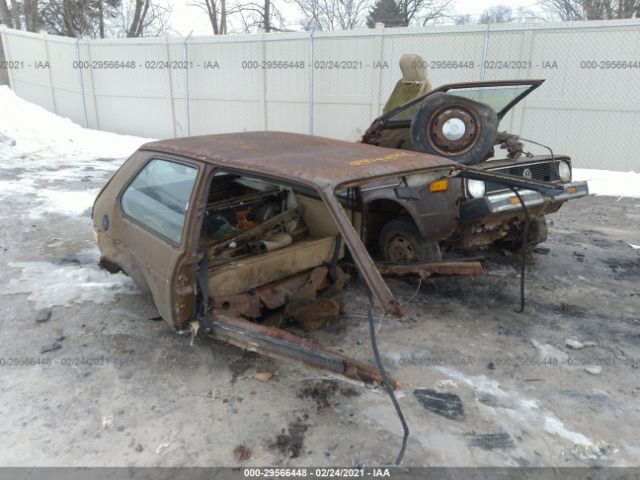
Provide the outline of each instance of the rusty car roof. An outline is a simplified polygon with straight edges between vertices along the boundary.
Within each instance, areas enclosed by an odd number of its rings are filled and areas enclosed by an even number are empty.
[[[455,163],[444,158],[418,152],[399,150],[302,134],[271,131],[205,135],[162,140],[145,144],[139,149],[167,153],[200,160],[231,169],[255,172],[321,187],[335,187],[341,184],[425,169],[441,167],[457,167]]]

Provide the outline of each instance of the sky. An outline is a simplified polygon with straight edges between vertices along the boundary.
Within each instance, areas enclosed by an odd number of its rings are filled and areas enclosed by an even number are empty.
[[[194,35],[211,35],[212,31],[206,14],[200,9],[189,5],[194,0],[164,0],[166,4],[170,4],[173,10],[171,24],[173,30],[172,34],[176,35],[187,36],[192,30]],[[536,0],[454,0],[452,10],[454,15],[470,14],[471,15],[478,15],[488,8],[498,5],[509,5],[515,13],[521,6],[528,10],[536,10]],[[284,14],[293,24],[300,15],[292,0],[280,0],[279,5]]]
[[[521,7],[528,10],[538,10],[536,7],[536,2],[531,0],[506,0],[502,1],[486,0],[455,0],[454,10],[459,14],[465,14],[478,15],[488,8],[498,5],[505,5],[510,6],[513,10],[515,12]]]

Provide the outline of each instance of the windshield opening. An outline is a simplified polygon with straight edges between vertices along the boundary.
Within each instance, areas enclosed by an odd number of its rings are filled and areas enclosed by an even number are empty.
[[[520,84],[516,85],[492,85],[459,87],[455,87],[445,90],[435,90],[438,91],[444,91],[448,94],[458,96],[485,104],[489,106],[499,114],[512,102],[532,88],[532,84]],[[388,118],[389,123],[411,121],[415,114],[418,107],[424,98],[427,98],[433,91],[428,94],[415,101],[402,110]]]
[[[483,103],[489,106],[498,113],[508,106],[514,100],[530,88],[530,85],[514,85],[512,86],[500,86],[476,88],[464,88],[448,90],[447,93]]]

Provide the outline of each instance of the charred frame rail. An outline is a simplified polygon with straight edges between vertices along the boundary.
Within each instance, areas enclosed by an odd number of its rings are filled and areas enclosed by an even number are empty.
[[[340,354],[308,341],[279,328],[266,327],[238,317],[222,315],[213,310],[208,323],[210,328],[209,337],[242,348],[279,359],[286,359],[300,361],[309,366],[334,372],[355,380],[382,385],[383,381],[382,375],[376,367]],[[402,387],[395,379],[390,379],[394,390]]]
[[[471,261],[467,262],[445,262],[418,264],[379,264],[378,269],[382,275],[386,276],[405,277],[417,277],[424,279],[441,276],[473,276],[480,275],[485,272],[481,263],[477,261]]]

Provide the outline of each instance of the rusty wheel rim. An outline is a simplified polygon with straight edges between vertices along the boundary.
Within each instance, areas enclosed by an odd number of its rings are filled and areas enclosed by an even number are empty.
[[[435,150],[442,154],[447,156],[460,155],[469,151],[477,142],[480,136],[481,124],[475,112],[459,106],[453,107],[448,106],[434,113],[429,120],[426,127],[428,141]]]
[[[394,263],[414,263],[418,260],[414,249],[410,241],[405,236],[397,235],[391,239],[386,248],[387,258]]]

